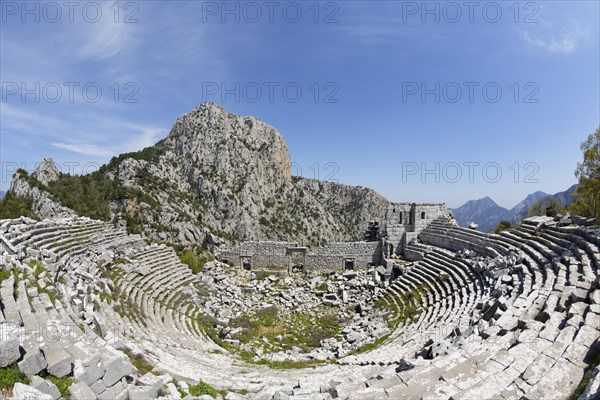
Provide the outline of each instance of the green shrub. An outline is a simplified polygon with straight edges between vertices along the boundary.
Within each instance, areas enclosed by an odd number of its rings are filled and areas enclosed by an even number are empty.
[[[4,390],[8,390],[12,389],[15,383],[29,384],[30,382],[29,378],[19,370],[16,364],[13,364],[7,367],[0,368],[0,389]]]
[[[8,191],[5,196],[0,202],[0,219],[15,219],[24,216],[34,219],[38,219],[36,215],[32,213],[33,202],[32,198],[20,196],[16,196],[10,191]]]
[[[0,269],[0,283],[5,280],[9,278],[12,274],[12,272],[10,270]]]
[[[195,385],[193,385],[189,387],[191,396],[197,396],[208,395],[214,398],[215,398],[219,395],[219,391],[218,391],[210,385],[208,383],[204,382],[201,380]]]
[[[193,274],[198,274],[202,272],[204,266],[209,260],[207,257],[199,255],[192,250],[186,249],[179,256],[180,261],[184,264],[188,265],[191,269]]]
[[[498,223],[496,227],[494,232],[497,234],[498,234],[501,232],[512,228],[512,224],[508,221],[500,221],[502,222]]]

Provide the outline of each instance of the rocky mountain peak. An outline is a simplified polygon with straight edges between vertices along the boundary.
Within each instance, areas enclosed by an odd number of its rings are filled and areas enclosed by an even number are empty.
[[[52,158],[44,158],[40,164],[32,175],[39,181],[46,186],[51,182],[58,180],[60,172]]]
[[[236,115],[228,112],[222,107],[212,103],[202,103],[192,111],[179,118],[174,125],[167,139],[167,144],[173,146],[182,160],[188,160],[188,167],[195,167],[202,166],[230,176],[261,175],[260,179],[264,178],[277,183],[291,180],[291,160],[287,146],[281,134],[274,128],[254,117]]]
[[[216,104],[204,103],[178,118],[167,137],[151,147],[117,156],[95,173],[92,179],[69,178],[59,173],[52,160],[46,158],[34,176],[16,176],[11,191],[34,199],[33,212],[42,218],[78,214],[109,221],[155,240],[200,246],[217,244],[223,240],[233,242],[243,240],[282,240],[310,244],[360,239],[369,220],[382,220],[389,201],[371,189],[309,179],[292,179],[290,154],[282,135],[274,128],[255,117],[232,114]],[[31,178],[37,179],[40,184],[29,185]],[[58,185],[47,185],[51,181],[59,179]]]

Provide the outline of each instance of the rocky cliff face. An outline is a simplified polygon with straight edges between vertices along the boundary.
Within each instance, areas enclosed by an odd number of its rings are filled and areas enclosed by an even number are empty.
[[[102,187],[117,187],[125,190],[109,196],[110,218],[118,224],[126,224],[137,227],[148,236],[156,239],[186,243],[217,243],[223,240],[289,240],[312,244],[329,241],[358,240],[370,219],[382,220],[388,201],[370,189],[300,178],[291,176],[291,162],[286,143],[277,130],[254,117],[243,117],[229,113],[219,106],[206,102],[177,120],[167,138],[150,148],[117,157],[88,179]],[[61,178],[54,175],[50,166],[42,163],[44,171],[34,173],[42,188],[46,187],[52,193],[52,181]]]
[[[72,217],[77,215],[73,210],[56,202],[48,192],[39,187],[31,185],[28,179],[19,171],[14,176],[9,190],[15,195],[32,199],[32,212],[39,217],[43,219],[55,218]],[[44,158],[37,169],[31,176],[42,184],[41,185],[46,186],[50,183],[59,179],[59,171],[51,158]]]

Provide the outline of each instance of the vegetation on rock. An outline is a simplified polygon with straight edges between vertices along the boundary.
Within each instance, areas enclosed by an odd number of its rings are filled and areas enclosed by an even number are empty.
[[[30,197],[16,196],[10,191],[8,191],[5,196],[0,202],[0,219],[14,219],[22,216],[34,219],[38,219],[36,215],[31,211],[33,201]]]
[[[583,153],[583,161],[578,164],[575,174],[579,181],[579,184],[574,195],[576,201],[567,208],[569,212],[587,217],[593,217],[600,221],[600,127],[594,133],[589,135],[587,139],[581,144],[581,149]]]

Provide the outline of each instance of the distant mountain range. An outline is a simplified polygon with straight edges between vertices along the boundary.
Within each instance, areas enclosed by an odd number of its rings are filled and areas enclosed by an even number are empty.
[[[510,210],[500,206],[487,196],[481,199],[468,201],[463,205],[452,210],[459,225],[466,227],[471,223],[475,223],[479,225],[479,230],[486,232],[494,229],[499,222],[504,220],[509,221],[514,223],[527,216],[528,208],[537,201],[551,197],[555,198],[565,205],[571,204],[573,201],[571,194],[576,190],[577,184],[564,191],[552,195],[539,191],[530,194]]]

